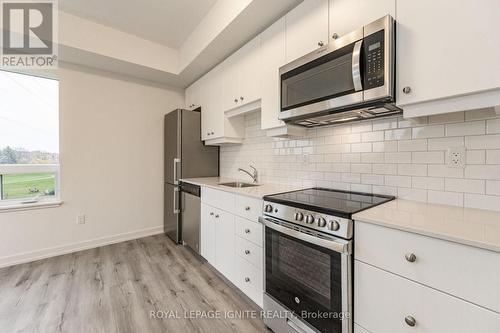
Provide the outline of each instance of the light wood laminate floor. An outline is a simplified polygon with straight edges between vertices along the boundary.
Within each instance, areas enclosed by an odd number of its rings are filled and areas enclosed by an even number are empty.
[[[185,318],[186,311],[199,310],[214,314],[228,310],[233,311],[258,310],[256,306],[218,276],[208,264],[202,262],[187,249],[176,245],[163,235],[149,237],[70,254],[6,268],[0,269],[0,332],[182,332],[267,332],[261,318],[227,319],[223,314],[221,319]],[[150,311],[160,311],[180,317],[179,319],[150,319]]]

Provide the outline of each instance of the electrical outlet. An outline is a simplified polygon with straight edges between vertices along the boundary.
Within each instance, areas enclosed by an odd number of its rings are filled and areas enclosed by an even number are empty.
[[[457,168],[464,168],[465,166],[465,153],[466,155],[465,147],[451,147],[453,148],[448,148],[447,153],[447,165],[448,167]]]
[[[77,223],[80,224],[85,224],[87,222],[87,218],[85,214],[81,215],[79,215],[77,219]]]

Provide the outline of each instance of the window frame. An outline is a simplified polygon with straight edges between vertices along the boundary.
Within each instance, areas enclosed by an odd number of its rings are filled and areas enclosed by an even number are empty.
[[[62,205],[61,197],[60,176],[60,161],[56,164],[0,164],[0,176],[4,175],[15,174],[38,173],[50,172],[55,174],[55,194],[52,196],[43,196],[39,198],[36,201],[31,197],[11,199],[3,199],[0,192],[0,212],[5,211],[17,210],[34,209],[41,207],[52,207]],[[48,79],[58,81],[59,85],[58,116],[60,120],[60,80],[56,70],[32,70],[34,69],[24,70],[0,69],[3,72],[32,76],[44,79]],[[60,123],[59,121],[58,130],[60,134]],[[60,144],[60,137],[59,139],[59,146]]]

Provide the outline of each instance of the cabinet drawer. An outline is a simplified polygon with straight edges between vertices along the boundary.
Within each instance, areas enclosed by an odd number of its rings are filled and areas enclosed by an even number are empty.
[[[500,254],[494,252],[397,230],[357,221],[355,225],[355,259],[394,273],[490,309],[500,312],[500,289],[497,284],[500,274]],[[411,262],[407,260],[406,255],[414,254],[415,260]]]
[[[262,210],[263,200],[254,198],[251,198],[246,196],[236,195],[235,202],[235,208],[234,213],[239,216],[243,217],[252,221],[258,221],[258,217],[262,214]]]
[[[240,237],[245,239],[257,245],[258,246],[262,247],[263,243],[263,225],[258,222],[254,222],[240,217],[236,217],[236,234]]]
[[[354,309],[356,323],[374,333],[403,333],[407,332],[434,333],[452,332],[457,333],[484,332],[500,332],[500,315],[494,312],[440,292],[358,261],[355,261],[354,274],[355,278]],[[404,320],[408,316],[415,318],[415,326],[411,327]]]
[[[235,236],[235,248],[236,254],[245,260],[252,264],[259,269],[262,269],[263,263],[262,265],[263,258],[262,247],[258,246],[253,243],[246,240],[238,236]]]
[[[229,212],[233,212],[235,203],[235,195],[231,193],[206,187],[201,187],[201,200],[202,202],[215,207],[225,210]]]
[[[258,305],[261,307],[263,306],[263,275],[262,271],[237,255],[235,258],[236,276],[236,286],[241,289],[244,293]]]

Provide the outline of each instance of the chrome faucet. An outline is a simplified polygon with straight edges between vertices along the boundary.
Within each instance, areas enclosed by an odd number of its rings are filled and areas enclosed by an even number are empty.
[[[251,165],[249,167],[253,169],[253,173],[250,172],[244,169],[240,168],[238,168],[238,172],[239,171],[243,172],[249,175],[253,179],[253,183],[257,183],[258,179],[258,172],[256,168]]]

